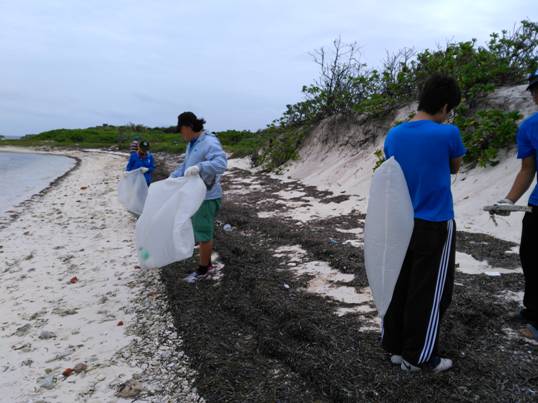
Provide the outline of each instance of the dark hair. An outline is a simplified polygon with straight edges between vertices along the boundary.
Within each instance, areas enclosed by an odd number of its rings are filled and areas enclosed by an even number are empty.
[[[148,151],[150,149],[150,145],[149,142],[144,140],[139,143],[139,148],[144,151]]]
[[[446,75],[438,74],[434,74],[427,79],[420,90],[418,110],[428,113],[433,115],[441,111],[444,106],[447,105],[447,111],[450,111],[456,107],[461,101],[461,92],[458,84],[454,78]]]
[[[178,132],[182,126],[190,127],[194,132],[202,131],[206,122],[204,119],[198,119],[194,113],[190,112],[182,112],[178,117],[178,122],[177,126]]]

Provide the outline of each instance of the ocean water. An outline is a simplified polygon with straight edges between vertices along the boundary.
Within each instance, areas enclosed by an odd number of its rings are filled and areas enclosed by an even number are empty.
[[[62,156],[31,153],[7,152],[0,151],[0,215],[45,188],[58,177],[62,175],[74,166],[76,162],[74,159]]]

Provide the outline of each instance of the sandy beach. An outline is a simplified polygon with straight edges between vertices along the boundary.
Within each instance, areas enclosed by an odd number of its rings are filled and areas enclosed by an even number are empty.
[[[127,156],[123,154],[92,150],[62,152],[79,160],[78,165],[49,188],[10,211],[0,230],[3,290],[0,301],[2,311],[0,358],[2,362],[0,388],[8,402],[139,401],[149,402],[258,401],[271,396],[282,399],[331,401],[346,397],[350,387],[355,387],[354,396],[374,399],[380,392],[389,398],[411,398],[416,393],[437,394],[448,399],[457,389],[458,399],[490,398],[497,395],[529,398],[535,391],[532,375],[537,343],[521,335],[521,326],[510,318],[521,303],[522,277],[513,234],[505,238],[466,230],[473,227],[463,218],[458,240],[456,291],[446,324],[447,354],[458,359],[454,370],[434,380],[427,376],[410,378],[389,367],[379,346],[380,325],[364,271],[362,255],[365,195],[357,186],[332,189],[321,182],[300,181],[289,176],[293,169],[278,175],[251,168],[247,159],[232,159],[223,181],[226,196],[217,221],[215,260],[221,269],[217,277],[193,286],[182,281],[196,263],[195,258],[153,271],[139,269],[133,242],[135,218],[118,203],[116,187]],[[489,373],[502,374],[512,389],[500,391]],[[162,156],[159,162],[168,172],[177,162],[177,156]],[[465,175],[470,191],[477,171]],[[366,173],[370,160],[359,165]],[[480,210],[477,200],[469,212]],[[488,364],[491,372],[478,370]]]
[[[78,159],[80,163],[52,186],[11,211],[0,230],[0,273],[3,291],[0,297],[2,316],[0,324],[1,401],[12,402],[47,401],[62,402],[85,401],[119,401],[122,395],[128,397],[129,388],[144,390],[140,397],[148,401],[198,401],[197,394],[191,390],[189,379],[193,377],[179,348],[181,343],[166,312],[165,298],[156,272],[142,272],[138,266],[133,239],[135,218],[122,207],[117,200],[116,187],[125,162],[125,156],[99,152],[70,151],[61,153]],[[168,366],[184,367],[184,377],[171,381],[161,369]]]

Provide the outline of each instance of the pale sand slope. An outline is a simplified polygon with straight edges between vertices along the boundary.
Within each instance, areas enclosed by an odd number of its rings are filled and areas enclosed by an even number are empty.
[[[145,292],[135,281],[137,274],[137,259],[134,246],[134,217],[124,210],[117,200],[116,187],[125,162],[125,157],[101,153],[68,152],[82,160],[80,166],[50,191],[27,204],[19,218],[0,231],[0,274],[2,289],[0,296],[0,366],[0,401],[16,402],[41,400],[59,402],[90,401],[119,401],[114,395],[116,387],[141,370],[132,363],[128,363],[119,352],[128,346],[135,337],[126,335],[126,329],[136,319],[131,304],[134,296]],[[63,379],[62,370],[86,362],[89,371]],[[78,282],[72,285],[69,280],[76,275]]]

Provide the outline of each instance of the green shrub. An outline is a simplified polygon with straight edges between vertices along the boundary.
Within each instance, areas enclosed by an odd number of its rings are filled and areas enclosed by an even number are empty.
[[[477,112],[477,107],[482,98],[499,86],[523,83],[528,72],[538,68],[538,23],[524,20],[510,32],[506,30],[491,34],[488,42],[480,46],[475,39],[459,42],[449,42],[446,46],[433,50],[427,49],[418,53],[407,47],[393,54],[388,54],[380,69],[369,69],[355,57],[356,44],[346,45],[336,40],[332,53],[323,49],[316,52],[314,60],[320,67],[320,76],[313,84],[303,87],[304,100],[292,105],[288,105],[282,117],[274,122],[281,127],[275,144],[269,147],[263,143],[256,156],[259,161],[270,160],[270,166],[280,166],[287,156],[294,157],[297,150],[285,148],[296,146],[297,131],[299,127],[311,127],[321,120],[335,114],[344,114],[355,111],[374,118],[382,117],[416,99],[422,83],[433,73],[444,73],[455,77],[461,88],[463,97],[461,106],[456,110],[456,124],[460,125],[464,142],[470,151],[465,160],[483,165],[495,162],[497,151],[512,143],[516,128],[516,114],[493,110]],[[274,138],[274,128],[267,131],[269,138]],[[282,137],[290,136],[289,141]]]
[[[517,130],[517,122],[521,117],[520,112],[507,112],[492,109],[479,111],[468,117],[461,115],[456,117],[454,122],[462,131],[462,138],[467,150],[465,161],[479,164],[480,166],[493,165],[499,162],[496,160],[499,150],[515,145],[515,134]]]

